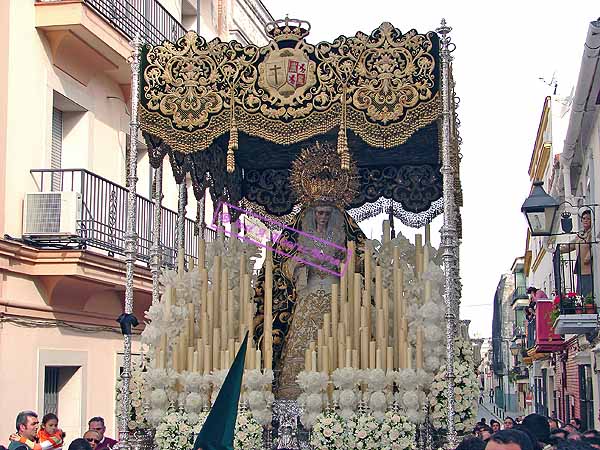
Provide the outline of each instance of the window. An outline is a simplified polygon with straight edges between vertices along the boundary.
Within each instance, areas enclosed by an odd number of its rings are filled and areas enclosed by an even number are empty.
[[[51,141],[50,164],[50,169],[60,169],[62,165],[63,130],[63,112],[57,108],[53,108],[52,115],[52,137]],[[60,173],[52,173],[52,191],[60,191],[62,187],[61,184],[61,177]]]
[[[578,368],[580,397],[580,416],[582,423],[582,429],[586,430],[594,427],[594,412],[592,392],[592,386],[591,365],[580,365]]]

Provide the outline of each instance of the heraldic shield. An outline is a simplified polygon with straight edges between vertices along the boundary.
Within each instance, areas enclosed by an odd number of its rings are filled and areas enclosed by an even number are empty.
[[[315,72],[315,64],[309,60],[301,48],[286,48],[282,49],[274,48],[269,53],[259,68],[260,76],[259,81],[259,85],[265,89],[273,98],[278,100],[281,105],[289,105],[293,104],[294,100],[303,95],[307,88],[315,84],[316,79]]]

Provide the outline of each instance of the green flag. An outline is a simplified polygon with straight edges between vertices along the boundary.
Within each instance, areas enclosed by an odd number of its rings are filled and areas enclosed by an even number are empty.
[[[202,428],[197,437],[194,446],[194,450],[233,450],[233,445],[234,437],[242,379],[244,370],[248,336],[246,332],[246,336],[226,377],[219,393]]]

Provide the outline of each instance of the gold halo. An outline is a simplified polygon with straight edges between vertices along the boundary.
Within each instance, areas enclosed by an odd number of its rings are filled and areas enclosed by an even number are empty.
[[[341,168],[341,159],[335,148],[327,142],[321,143],[317,141],[314,145],[303,149],[298,157],[292,164],[290,182],[299,202],[307,206],[326,205],[332,205],[342,208],[350,204],[357,194],[359,185],[356,165],[351,158],[348,171]]]

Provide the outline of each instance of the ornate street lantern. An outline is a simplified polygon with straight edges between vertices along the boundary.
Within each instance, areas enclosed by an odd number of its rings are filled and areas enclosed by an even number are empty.
[[[543,181],[535,181],[533,189],[530,195],[522,205],[521,212],[525,214],[532,236],[551,236],[559,206],[559,202],[543,190]]]

